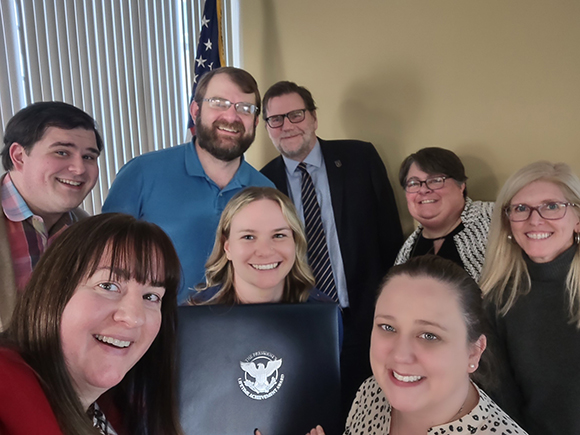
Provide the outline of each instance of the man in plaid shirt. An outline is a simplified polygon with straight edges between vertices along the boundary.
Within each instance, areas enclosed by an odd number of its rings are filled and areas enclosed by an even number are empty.
[[[22,291],[40,257],[54,239],[69,226],[88,214],[78,207],[94,186],[98,177],[98,160],[103,144],[94,119],[80,109],[62,102],[39,102],[24,108],[11,118],[5,129],[4,144],[1,154],[3,166],[7,173],[0,177],[0,197],[3,214],[0,218],[0,331],[5,327],[12,314],[18,292]]]

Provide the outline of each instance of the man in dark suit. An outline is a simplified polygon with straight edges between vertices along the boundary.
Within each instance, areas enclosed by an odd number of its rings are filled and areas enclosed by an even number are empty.
[[[317,122],[316,107],[312,95],[307,89],[292,82],[283,81],[275,84],[267,91],[263,99],[264,117],[269,136],[281,155],[270,162],[261,171],[283,192],[291,197],[303,221],[305,216],[302,204],[302,185],[305,168],[313,182],[320,210],[338,301],[343,309],[344,331],[345,335],[341,359],[344,417],[361,382],[371,374],[368,356],[376,290],[383,276],[392,265],[403,242],[403,236],[395,200],[385,167],[372,143],[350,140],[325,141],[316,137]]]

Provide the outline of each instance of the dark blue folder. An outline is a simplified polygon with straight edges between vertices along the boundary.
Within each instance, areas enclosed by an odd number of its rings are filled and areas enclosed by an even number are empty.
[[[322,425],[328,435],[343,433],[339,426],[340,404],[339,334],[338,330],[339,312],[337,305],[330,303],[305,303],[301,304],[272,304],[225,306],[196,306],[179,308],[179,332],[178,336],[179,362],[180,418],[187,435],[252,435],[255,428],[259,428],[264,435],[302,435],[318,424]]]

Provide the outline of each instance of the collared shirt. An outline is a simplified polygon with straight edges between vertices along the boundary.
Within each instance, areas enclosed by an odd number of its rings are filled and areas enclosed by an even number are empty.
[[[326,168],[320,145],[318,141],[304,161],[314,184],[318,202],[320,206],[322,219],[334,277],[340,304],[343,308],[349,306],[345,272],[338,237]],[[285,163],[287,179],[288,179],[290,197],[295,205],[300,218],[304,223],[304,218],[302,202],[301,187],[302,173],[298,167],[299,162],[282,156]]]
[[[42,255],[53,241],[69,226],[74,222],[71,213],[66,213],[54,224],[52,228],[48,231],[42,218],[33,214],[11,180],[9,172],[2,181],[1,189],[2,207],[6,224],[8,240],[14,269],[17,288],[22,291],[28,282],[34,268]]]
[[[122,212],[159,225],[172,240],[180,260],[182,268],[182,281],[177,300],[180,304],[186,302],[189,295],[196,285],[204,281],[205,264],[213,248],[217,226],[222,212],[229,200],[238,192],[247,186],[263,186],[274,187],[273,183],[257,171],[242,158],[240,166],[231,181],[222,190],[205,172],[195,150],[195,137],[189,143],[145,154],[130,161],[119,171],[102,208],[103,212]]]

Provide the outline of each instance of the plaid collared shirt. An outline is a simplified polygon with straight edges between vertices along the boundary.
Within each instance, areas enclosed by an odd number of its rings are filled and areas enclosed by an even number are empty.
[[[9,172],[2,181],[1,189],[2,207],[7,230],[15,276],[17,288],[22,291],[30,278],[33,269],[42,255],[55,238],[59,236],[74,221],[70,212],[63,215],[48,232],[42,218],[33,214],[11,180]]]

